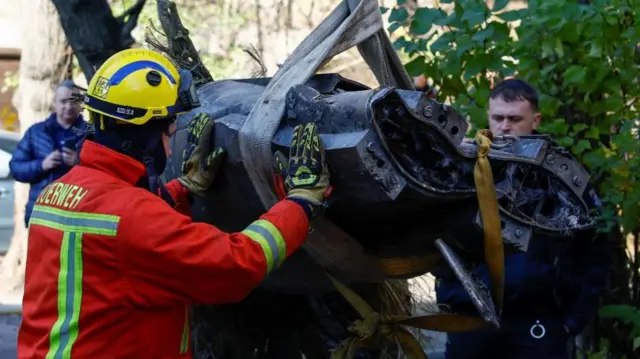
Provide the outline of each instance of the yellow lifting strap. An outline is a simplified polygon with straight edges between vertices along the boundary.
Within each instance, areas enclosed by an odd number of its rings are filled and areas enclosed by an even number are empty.
[[[393,339],[399,344],[408,359],[428,359],[426,354],[417,340],[406,327],[445,332],[463,332],[477,330],[488,324],[479,317],[448,314],[439,314],[415,317],[407,316],[393,316],[377,313],[355,292],[327,274],[335,287],[360,315],[364,319],[355,321],[348,329],[355,335],[345,341],[332,351],[331,359],[352,359],[359,349],[370,347],[380,340]],[[488,155],[493,136],[489,130],[479,130],[475,138],[478,147],[477,158],[474,170],[474,178],[484,233],[485,255],[491,278],[493,296],[499,313],[501,312],[504,292],[504,252],[496,192]],[[382,266],[388,274],[393,275],[397,272],[408,272],[429,267],[434,262],[434,258],[422,258],[404,265],[397,258]]]
[[[359,349],[370,347],[382,340],[394,339],[400,346],[405,356],[410,359],[426,359],[428,358],[415,336],[404,326],[428,330],[447,332],[462,332],[476,330],[488,325],[479,317],[466,316],[450,314],[439,314],[415,317],[407,316],[394,316],[377,313],[356,293],[331,276],[327,274],[335,287],[360,315],[364,319],[355,321],[348,329],[355,335],[344,341],[331,352],[331,359],[352,359]]]
[[[493,176],[488,157],[493,135],[489,130],[483,129],[478,131],[476,136],[477,152],[477,160],[474,169],[474,178],[484,235],[485,263],[486,261],[490,274],[492,293],[496,304],[498,316],[501,312],[504,292],[504,251],[499,213],[496,193]]]
[[[405,278],[409,276],[416,276],[430,271],[437,267],[442,262],[442,256],[436,251],[419,257],[403,257],[399,258],[395,257],[387,258],[379,258],[379,262],[382,272],[387,276],[394,278],[399,278],[397,277]]]

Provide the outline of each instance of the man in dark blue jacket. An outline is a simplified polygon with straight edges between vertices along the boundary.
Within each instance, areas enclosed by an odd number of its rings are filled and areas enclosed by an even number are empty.
[[[532,238],[527,253],[505,254],[505,287],[504,302],[500,329],[489,329],[473,332],[448,334],[446,357],[452,359],[490,358],[503,359],[568,359],[567,345],[570,338],[580,333],[597,310],[599,296],[604,290],[609,267],[608,249],[604,238],[570,238],[560,241],[540,236]],[[490,130],[495,134],[527,135],[534,134],[542,118],[538,110],[538,96],[536,90],[521,80],[511,79],[499,83],[492,91],[489,102],[488,119]],[[442,268],[436,275],[436,295],[439,304],[447,306],[450,311],[462,314],[478,315],[466,291],[448,268]],[[490,281],[487,266],[479,263],[474,270],[474,275],[489,288]]]
[[[75,91],[73,81],[64,81],[55,90],[53,103],[54,111],[45,121],[37,123],[28,128],[13,154],[10,164],[10,170],[13,177],[17,181],[30,184],[29,200],[26,205],[25,216],[25,226],[28,223],[34,203],[40,191],[50,183],[68,172],[77,163],[77,150],[76,145],[83,136],[78,130],[82,131],[86,129],[86,123],[80,114],[80,106],[71,99]]]

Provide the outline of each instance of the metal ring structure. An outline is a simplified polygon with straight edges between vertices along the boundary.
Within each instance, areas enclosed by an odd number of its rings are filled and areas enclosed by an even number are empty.
[[[543,338],[546,334],[546,328],[538,321],[536,321],[536,324],[532,325],[530,329],[530,333],[531,337],[535,339],[539,339]],[[535,332],[534,332],[537,327],[539,327],[541,331],[541,333],[539,334],[535,334]]]

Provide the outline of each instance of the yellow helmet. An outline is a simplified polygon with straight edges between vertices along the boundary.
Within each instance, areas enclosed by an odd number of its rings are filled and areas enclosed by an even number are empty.
[[[111,56],[97,71],[91,80],[84,98],[84,107],[90,111],[119,120],[125,123],[137,125],[143,125],[154,119],[169,118],[177,114],[189,111],[199,105],[190,71],[178,69],[164,56],[151,50],[137,48],[123,50]]]

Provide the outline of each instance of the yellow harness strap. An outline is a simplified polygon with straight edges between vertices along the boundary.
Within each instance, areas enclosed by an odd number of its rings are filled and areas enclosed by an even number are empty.
[[[386,275],[393,278],[419,275],[430,271],[437,267],[441,263],[443,263],[441,254],[436,251],[420,257],[406,257],[398,258],[394,257],[388,258],[380,258],[379,262],[382,272]]]
[[[478,147],[477,156],[477,160],[474,169],[474,179],[482,222],[484,235],[485,260],[489,270],[492,287],[492,291],[493,297],[496,303],[498,315],[502,309],[504,289],[504,251],[496,191],[488,156],[493,137],[492,133],[488,130],[484,129],[477,132],[476,141]]]
[[[489,324],[479,317],[448,314],[439,314],[415,317],[386,315],[375,312],[360,296],[331,276],[327,274],[335,287],[360,315],[364,319],[355,321],[348,329],[355,335],[344,341],[332,352],[331,359],[352,359],[358,349],[372,346],[378,340],[393,339],[399,344],[408,359],[427,359],[427,356],[417,340],[406,327],[445,332],[463,332],[477,330]],[[477,160],[474,169],[474,178],[484,233],[485,255],[490,274],[494,299],[500,314],[502,308],[504,288],[504,252],[496,192],[488,155],[493,136],[489,130],[480,130],[475,138],[478,147]],[[433,265],[435,258],[426,257],[405,262],[401,259],[394,258],[382,263],[386,273],[390,275],[399,275],[427,268]]]
[[[480,317],[476,317],[448,314],[440,314],[416,317],[406,316],[394,316],[377,313],[356,293],[331,276],[327,274],[335,287],[360,315],[364,319],[355,321],[348,329],[355,335],[344,341],[332,351],[331,359],[349,359],[353,358],[358,349],[369,347],[380,340],[393,339],[400,345],[405,356],[410,359],[427,359],[427,355],[415,337],[405,326],[421,329],[448,332],[461,332],[477,330],[487,325]]]
[[[102,114],[100,114],[100,130],[105,130],[104,119]],[[94,124],[94,122],[91,116],[89,116],[89,119],[87,121],[88,124]]]

